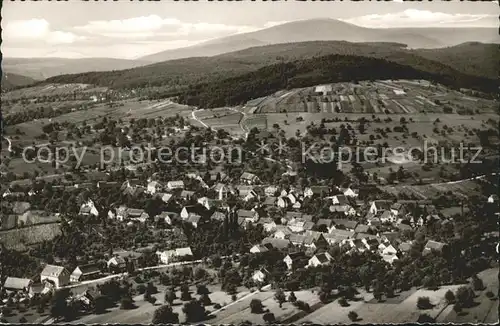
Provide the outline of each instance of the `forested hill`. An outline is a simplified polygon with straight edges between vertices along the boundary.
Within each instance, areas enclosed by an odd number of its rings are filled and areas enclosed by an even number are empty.
[[[470,43],[465,46],[460,46],[426,51],[405,49],[403,44],[393,43],[354,43],[342,41],[312,41],[255,47],[211,57],[199,57],[167,61],[132,69],[102,72],[91,72],[58,76],[47,79],[47,82],[62,83],[83,83],[115,88],[133,88],[160,87],[166,90],[179,90],[189,84],[194,84],[217,81],[251,72],[263,67],[285,61],[293,61],[334,54],[345,55],[354,55],[384,59],[405,65],[414,67],[419,70],[434,72],[447,71],[451,73],[456,70],[465,73],[487,77],[495,78],[498,69],[492,72],[491,67],[498,65],[498,45],[475,43]]]
[[[210,108],[228,105],[239,105],[251,99],[269,95],[281,89],[305,87],[326,83],[346,81],[375,80],[380,79],[424,79],[439,83],[456,88],[470,88],[492,93],[498,90],[499,82],[491,79],[466,75],[449,69],[432,72],[419,70],[415,68],[381,59],[353,56],[329,55],[316,58],[268,66],[250,73],[216,82],[197,85],[177,96],[179,102],[204,108]],[[175,94],[163,94],[163,96],[173,95]]]

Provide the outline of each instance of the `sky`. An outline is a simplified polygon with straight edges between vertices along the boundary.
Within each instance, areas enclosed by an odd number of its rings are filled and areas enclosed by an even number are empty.
[[[343,1],[320,2],[280,1],[269,2],[244,0],[235,2],[200,0],[196,2],[174,1],[170,0],[141,2],[124,0],[102,2],[70,0],[65,2],[36,2],[4,1],[2,7],[2,52],[5,57],[63,57],[67,58],[106,57],[132,59],[166,50],[189,46],[205,41],[234,34],[249,32],[296,20],[319,18],[334,18],[365,27],[382,28],[407,27],[498,27],[499,6],[496,2],[444,1],[405,2],[401,0],[386,2],[373,1],[369,2]]]

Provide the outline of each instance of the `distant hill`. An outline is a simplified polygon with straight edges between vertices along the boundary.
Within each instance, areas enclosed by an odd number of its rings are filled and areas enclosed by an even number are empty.
[[[91,58],[77,59],[55,58],[4,58],[2,60],[2,70],[9,73],[17,74],[40,80],[59,75],[68,74],[81,73],[91,71],[98,71],[119,70],[137,67],[152,63],[144,60],[131,60],[108,58]]]
[[[16,87],[29,85],[35,83],[36,81],[35,79],[21,75],[11,73],[7,73],[2,71],[1,87],[3,91],[12,89]]]
[[[384,29],[366,28],[333,19],[311,19],[291,22],[252,32],[234,35],[179,49],[169,50],[146,56],[140,59],[157,62],[192,57],[211,56],[228,52],[241,50],[249,47],[263,45],[298,42],[317,41],[379,42],[393,42],[405,44],[410,48],[436,48],[450,46],[471,41],[490,43],[496,42],[498,38],[498,31],[493,28],[394,28]]]
[[[219,81],[214,81],[197,85],[193,85],[186,90],[177,94],[163,94],[164,96],[177,95],[180,103],[206,108],[211,108],[232,105],[239,105],[251,99],[266,96],[280,90],[313,86],[318,84],[351,81],[386,79],[423,79],[449,86],[456,89],[461,88],[469,88],[492,93],[497,91],[500,84],[497,80],[466,75],[450,68],[421,70],[415,66],[404,65],[382,59],[345,55],[328,55],[320,57],[281,64],[270,65],[249,73]],[[420,65],[421,69],[427,66]]]
[[[256,47],[211,57],[197,57],[167,61],[137,68],[118,71],[102,72],[93,72],[49,78],[46,82],[63,83],[86,83],[109,87],[122,88],[148,87],[155,86],[173,90],[185,88],[189,84],[197,84],[209,81],[221,80],[257,70],[257,69],[283,61],[287,62],[334,54],[345,55],[353,55],[383,59],[412,67],[426,72],[456,71],[493,78],[489,68],[482,68],[492,66],[497,62],[496,58],[488,53],[497,45],[475,43],[449,48],[430,50],[407,50],[403,44],[393,43],[353,43],[342,41],[315,41],[296,43],[280,44]],[[468,66],[467,61],[463,56],[472,52],[476,55],[475,59],[478,69]]]
[[[456,46],[438,49],[421,49],[417,50],[418,55],[428,59],[444,63],[456,69],[468,74],[487,77],[497,79],[500,71],[500,48],[498,44],[486,44],[475,42],[468,42]]]

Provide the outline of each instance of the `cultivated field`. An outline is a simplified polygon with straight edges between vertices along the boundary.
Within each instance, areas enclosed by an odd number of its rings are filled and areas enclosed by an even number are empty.
[[[264,98],[255,99],[247,102],[246,107],[256,107],[255,112],[261,113],[292,112],[327,113],[363,113],[376,114],[380,113],[393,114],[438,113],[446,112],[451,113],[465,112],[473,106],[473,112],[495,112],[496,104],[492,101],[473,97],[463,93],[449,89],[440,85],[433,85],[426,81],[410,80],[387,80],[383,81],[364,81],[357,83],[337,83],[290,90],[282,90]]]

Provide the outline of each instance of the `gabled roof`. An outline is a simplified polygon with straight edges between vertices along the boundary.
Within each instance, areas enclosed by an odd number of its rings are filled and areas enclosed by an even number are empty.
[[[240,177],[240,179],[249,180],[253,180],[257,179],[257,176],[255,174],[247,172],[243,172],[243,173]]]
[[[355,229],[358,224],[358,222],[356,221],[344,219],[333,219],[334,224],[337,225],[341,225],[345,227],[347,229]]]
[[[42,272],[41,271],[41,276],[55,277],[59,277],[65,270],[65,268],[61,266],[51,265],[46,265]]]
[[[226,215],[225,213],[219,211],[215,211],[211,216],[211,219],[223,221],[225,219]]]
[[[349,202],[346,196],[344,195],[335,195],[334,197],[337,199],[338,203],[338,205],[348,205],[349,203]]]
[[[297,252],[290,253],[286,256],[289,257],[292,261],[300,259],[305,257],[305,253],[301,251]]]
[[[366,233],[370,230],[370,226],[363,224],[358,224],[354,230],[357,233]]]
[[[201,221],[201,216],[194,213],[189,213],[189,215],[187,219],[187,222],[192,223],[199,223],[200,219]]]
[[[275,204],[277,199],[276,197],[266,197],[263,203],[263,205],[270,206]]]
[[[184,181],[182,180],[175,180],[173,181],[168,181],[167,184],[168,187],[184,187]]]
[[[13,277],[7,277],[7,278],[4,283],[4,287],[8,289],[13,289],[20,290],[28,288],[32,282],[30,279]]]
[[[175,251],[177,256],[193,256],[193,255],[192,251],[190,247],[186,247],[182,248],[176,248]]]
[[[328,219],[318,219],[318,221],[316,223],[317,226],[324,225],[326,225],[327,228],[331,227],[333,223],[333,221]]]
[[[318,259],[319,262],[324,263],[328,262],[330,261],[330,257],[327,254],[323,252],[324,253],[319,253],[314,256]]]
[[[256,212],[254,211],[242,209],[239,209],[237,212],[238,217],[247,218],[253,218],[255,216]]]
[[[86,275],[98,273],[101,271],[98,265],[96,264],[88,264],[84,265],[77,266],[78,269],[79,268],[82,273],[82,275]],[[76,271],[76,267],[75,270],[73,273]]]
[[[428,241],[425,246],[425,249],[435,250],[439,250],[439,251],[443,249],[443,248],[446,244],[444,243],[431,240],[428,240]]]
[[[262,245],[271,244],[273,248],[279,249],[284,249],[288,248],[291,243],[289,240],[280,239],[267,237],[262,240]]]
[[[390,209],[391,203],[393,202],[386,200],[376,200],[371,203],[375,204],[376,208],[379,209]]]

